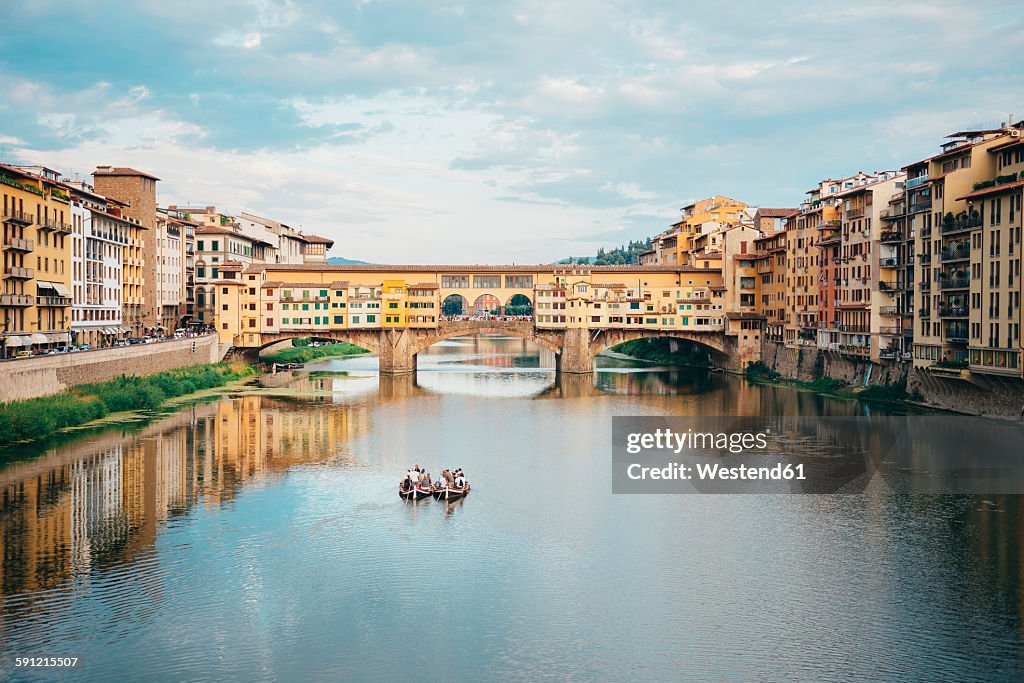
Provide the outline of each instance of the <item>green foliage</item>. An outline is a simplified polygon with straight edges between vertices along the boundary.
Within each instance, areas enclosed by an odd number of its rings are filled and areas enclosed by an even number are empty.
[[[564,260],[563,263],[576,263],[592,265],[636,265],[640,263],[640,254],[651,248],[651,240],[648,238],[644,240],[632,240],[627,244],[608,250],[602,248],[598,249],[596,256],[592,258],[588,257],[574,257]]]
[[[836,393],[849,385],[845,380],[824,376],[808,382],[800,383],[804,388],[821,393]]]
[[[667,365],[705,367],[710,366],[710,358],[707,350],[699,345],[682,340],[675,340],[665,337],[641,339],[625,342],[614,347],[610,350],[637,358]],[[678,342],[677,350],[672,350],[672,341]]]
[[[908,398],[905,380],[894,384],[880,385],[870,385],[857,392],[856,397],[861,400],[872,402],[888,403],[904,401]]]
[[[80,425],[105,416],[110,413],[134,410],[155,410],[168,399],[221,385],[254,373],[253,369],[247,366],[237,367],[225,362],[213,365],[197,366],[143,376],[123,376],[108,382],[82,385],[56,395],[0,404],[0,444],[39,439],[50,435],[59,429]]]
[[[366,353],[365,349],[349,343],[332,344],[316,347],[309,346],[309,338],[293,340],[293,347],[262,356],[262,360],[267,363],[276,363],[280,364],[291,363],[304,363],[317,358],[354,355]]]
[[[782,375],[760,361],[753,361],[748,364],[744,371],[745,378],[752,381],[771,381],[779,379]]]

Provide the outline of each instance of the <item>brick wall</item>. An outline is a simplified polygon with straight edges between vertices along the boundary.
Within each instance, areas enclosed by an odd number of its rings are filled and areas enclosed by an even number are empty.
[[[222,356],[216,335],[207,336],[150,344],[65,354],[59,354],[0,362],[0,402],[46,396],[79,384],[112,380],[122,375],[143,375],[183,367],[218,362]]]

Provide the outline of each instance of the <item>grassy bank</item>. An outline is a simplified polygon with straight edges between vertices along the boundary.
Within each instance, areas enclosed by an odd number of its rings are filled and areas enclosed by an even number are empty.
[[[610,350],[637,358],[665,365],[697,367],[710,367],[708,353],[696,345],[683,342],[677,344],[677,350],[673,351],[671,347],[674,340],[667,338],[650,338],[628,341],[611,348]]]
[[[289,363],[303,363],[320,358],[357,355],[368,353],[364,348],[345,342],[314,347],[308,345],[309,339],[295,339],[293,348],[288,348],[275,352],[263,355],[260,359],[267,363],[275,362],[280,364]]]
[[[803,381],[786,378],[759,361],[748,365],[744,373],[745,378],[753,383],[780,385],[814,392],[833,397],[858,400],[875,403],[901,404],[917,398],[907,393],[905,383],[857,387],[844,380],[823,375],[811,381]]]
[[[63,428],[81,425],[112,413],[137,410],[155,410],[169,399],[224,385],[231,381],[255,374],[255,369],[243,364],[219,363],[211,365],[196,366],[142,376],[124,376],[108,382],[80,385],[55,395],[0,404],[0,445],[44,438]]]

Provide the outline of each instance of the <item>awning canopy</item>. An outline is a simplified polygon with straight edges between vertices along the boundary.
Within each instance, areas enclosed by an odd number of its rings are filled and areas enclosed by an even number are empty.
[[[29,336],[30,344],[47,344],[50,342],[45,335],[40,333],[33,333]]]
[[[50,342],[51,343],[69,343],[69,333],[64,332],[62,333],[50,333],[46,335]]]
[[[62,283],[52,282],[54,283],[50,283],[60,296],[65,297],[70,297],[71,293],[69,289]]]
[[[37,291],[42,290],[50,290],[56,295],[57,291],[54,283],[47,281],[41,280],[37,280],[36,283],[37,287]]]
[[[129,333],[131,332],[131,328],[126,327],[122,327],[120,328],[122,333]]]
[[[11,335],[5,338],[5,345],[8,347],[19,347],[27,345],[24,337]]]

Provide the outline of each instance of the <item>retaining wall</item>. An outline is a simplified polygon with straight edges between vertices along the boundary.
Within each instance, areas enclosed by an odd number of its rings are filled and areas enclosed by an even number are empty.
[[[50,395],[79,384],[112,380],[122,375],[143,375],[183,367],[219,362],[223,356],[216,334],[198,337],[123,347],[9,360],[0,362],[0,402]]]

